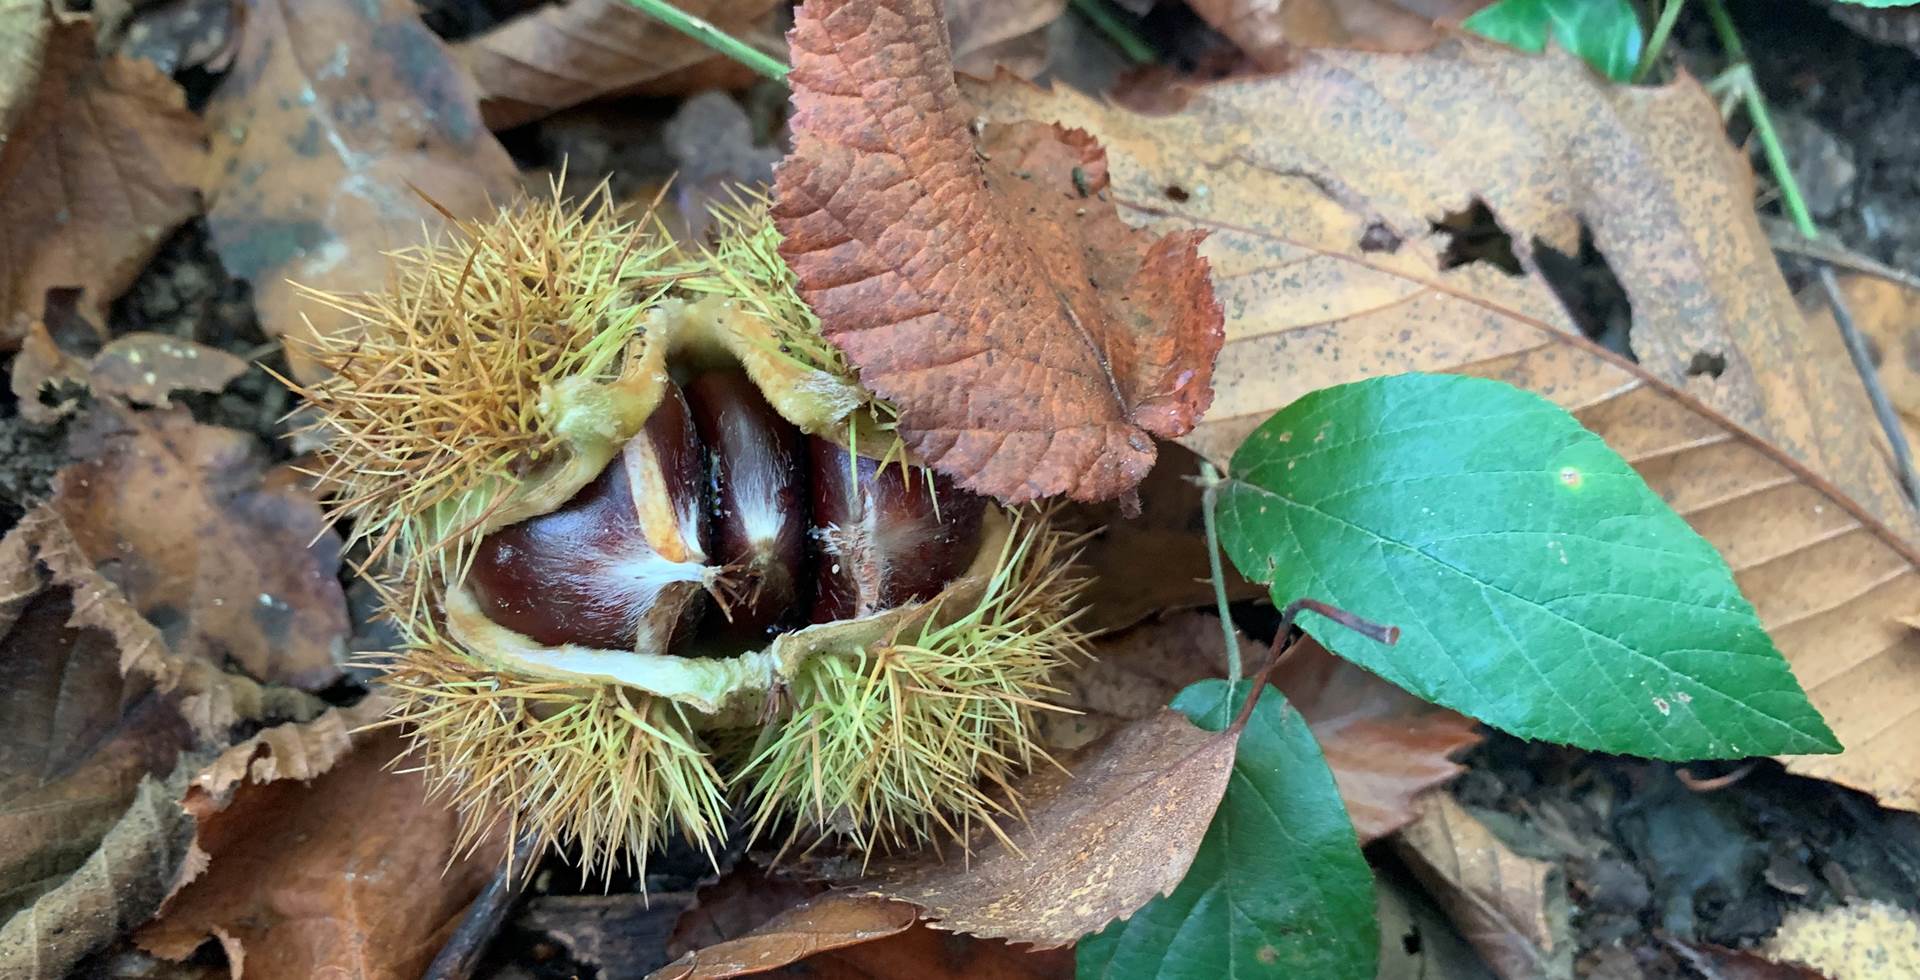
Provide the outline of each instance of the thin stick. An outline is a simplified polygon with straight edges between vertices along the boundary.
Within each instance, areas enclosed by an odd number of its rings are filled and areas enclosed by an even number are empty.
[[[1763,216],[1762,222],[1768,233],[1770,244],[1777,251],[1795,255],[1885,280],[1920,292],[1920,276],[1892,267],[1844,246],[1825,234],[1818,240],[1809,240],[1801,238],[1791,224],[1772,217]]]
[[[1640,60],[1631,76],[1633,83],[1641,83],[1650,72],[1667,43],[1679,15],[1685,4],[1685,0],[1667,0],[1662,10]]]
[[[487,886],[467,909],[455,931],[423,974],[423,980],[465,980],[472,977],[490,943],[532,878],[532,867],[537,851],[535,840],[531,835],[523,835],[517,842],[510,857],[503,863]]]
[[[1920,476],[1916,475],[1912,454],[1899,416],[1879,381],[1865,340],[1859,332],[1841,292],[1831,266],[1822,263],[1818,268],[1818,277],[1854,366],[1862,379],[1874,412],[1892,449],[1895,472],[1910,502],[1920,505]]]
[[[1108,8],[1102,0],[1071,0],[1072,7],[1108,38],[1125,57],[1136,65],[1150,65],[1156,63],[1158,59],[1156,51]]]
[[[1242,675],[1241,655],[1231,616],[1224,581],[1215,513],[1218,488],[1224,482],[1221,474],[1212,464],[1202,460],[1199,481],[1204,488],[1202,505],[1205,540],[1212,584],[1216,600],[1217,611],[1224,639],[1227,668],[1226,675],[1230,685],[1238,682]]]
[[[1233,724],[1233,728],[1244,727],[1270,677],[1284,659],[1298,644],[1288,642],[1298,615],[1305,611],[1315,612],[1347,628],[1387,645],[1397,644],[1401,629],[1393,625],[1377,623],[1315,599],[1303,598],[1290,603],[1282,612],[1278,628],[1270,645],[1266,661],[1254,679],[1248,696]]]
[[[784,82],[790,69],[778,60],[735,38],[706,21],[680,10],[664,0],[626,0],[633,6],[683,34],[777,82]]]

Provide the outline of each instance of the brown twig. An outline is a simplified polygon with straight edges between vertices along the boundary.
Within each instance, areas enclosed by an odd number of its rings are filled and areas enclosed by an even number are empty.
[[[423,980],[467,980],[472,977],[485,951],[532,878],[533,865],[540,849],[535,836],[528,834],[519,838],[509,859],[503,863],[487,886],[467,909],[455,931],[423,974]]]
[[[1314,612],[1364,636],[1386,645],[1396,644],[1400,634],[1399,626],[1376,623],[1334,606],[1311,598],[1301,598],[1290,603],[1282,611],[1279,625],[1269,647],[1267,660],[1253,678],[1248,698],[1230,727],[1237,730],[1246,724],[1256,703],[1273,673],[1288,654],[1298,646],[1298,641],[1289,643],[1295,621],[1303,611]]]
[[[1819,266],[1818,277],[1855,368],[1861,379],[1877,419],[1892,450],[1895,473],[1911,504],[1920,505],[1920,476],[1916,475],[1911,451],[1900,418],[1880,382],[1865,341],[1856,326],[1830,265]]]

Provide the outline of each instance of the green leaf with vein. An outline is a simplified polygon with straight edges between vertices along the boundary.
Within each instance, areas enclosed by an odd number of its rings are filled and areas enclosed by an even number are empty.
[[[1523,737],[1672,760],[1839,751],[1839,744],[1804,694],[1718,554],[1655,494],[1623,459],[1558,406],[1503,383],[1469,377],[1406,374],[1322,389],[1287,405],[1259,427],[1237,451],[1219,503],[1222,544],[1242,573],[1269,586],[1276,603],[1309,596],[1402,629],[1400,644],[1386,648],[1308,613],[1301,624],[1327,647],[1418,695]]]
[[[1629,81],[1643,50],[1642,28],[1633,5],[1626,0],[1501,0],[1470,15],[1460,26],[1469,31],[1535,54],[1545,49],[1549,39],[1578,56],[1596,70],[1616,81]]]
[[[1372,878],[1323,755],[1306,722],[1278,691],[1269,687],[1255,706],[1240,737],[1229,786],[1188,871],[1176,889],[1076,945],[1078,978],[1192,978],[1196,980],[1299,976],[1328,980],[1372,980],[1379,949]],[[1198,682],[1181,691],[1170,704],[1204,729],[1222,731],[1235,719],[1252,685],[1243,681],[1233,687],[1218,679]]]

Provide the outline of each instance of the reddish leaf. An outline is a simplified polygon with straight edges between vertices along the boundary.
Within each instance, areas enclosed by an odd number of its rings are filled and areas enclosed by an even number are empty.
[[[863,382],[900,409],[900,433],[914,453],[969,488],[1013,503],[1063,493],[1087,501],[1123,496],[1142,480],[1156,457],[1152,437],[1187,433],[1211,400],[1211,369],[1224,335],[1196,230],[1157,239],[1125,226],[1108,200],[1105,152],[1084,132],[1031,123],[984,127],[976,145],[971,112],[955,87],[945,35],[933,0],[813,0],[801,8],[791,36],[794,152],[777,170],[775,220],[786,239],[782,248],[827,335],[859,368]]]
[[[686,953],[745,936],[780,914],[812,898],[824,889],[824,885],[771,878],[755,869],[741,868],[714,885],[698,890],[698,905],[681,916],[667,945],[668,954],[676,959]]]
[[[1457,23],[1489,0],[1193,0],[1193,10],[1268,70],[1283,71],[1301,48],[1329,47],[1398,52],[1426,50],[1447,34],[1441,23]]]
[[[948,934],[922,923],[898,934],[876,941],[818,954],[792,966],[780,974],[817,980],[872,980],[876,978],[912,978],[916,980],[1065,980],[1074,976],[1074,959],[1070,949],[1032,950],[1002,942]]]
[[[650,980],[715,980],[771,970],[821,952],[876,940],[911,929],[919,917],[912,905],[840,892],[827,893],[775,916],[746,936],[693,952],[652,974]]]

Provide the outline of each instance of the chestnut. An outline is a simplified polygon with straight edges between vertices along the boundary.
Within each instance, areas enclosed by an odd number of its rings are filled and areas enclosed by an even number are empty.
[[[808,438],[812,533],[816,543],[816,591],[809,620],[820,623],[868,615],[911,601],[930,599],[969,566],[981,542],[985,501],[926,468],[879,461],[849,453],[845,448],[824,439]]]
[[[693,419],[709,458],[712,554],[721,571],[720,599],[729,624],[723,633],[752,644],[791,624],[801,615],[809,515],[801,432],[777,413],[743,371],[710,371],[697,376],[686,386]]]
[[[498,530],[484,538],[476,549],[466,582],[490,620],[548,646],[566,644],[665,653],[689,637],[703,610],[706,590],[716,579],[707,558],[702,447],[687,403],[679,388],[670,383],[642,430],[604,471],[559,509]]]

